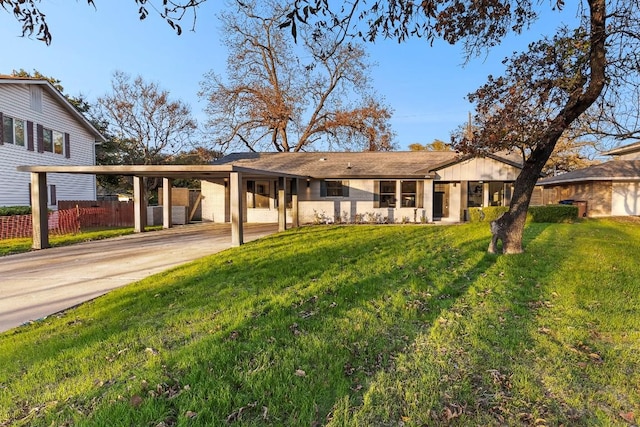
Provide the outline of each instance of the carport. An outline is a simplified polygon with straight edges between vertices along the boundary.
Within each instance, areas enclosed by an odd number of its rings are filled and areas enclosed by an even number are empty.
[[[283,232],[286,228],[286,190],[287,178],[292,179],[292,210],[293,226],[298,227],[298,180],[305,177],[230,165],[117,165],[113,166],[18,166],[18,171],[31,173],[31,199],[32,205],[33,249],[49,248],[47,199],[47,173],[133,176],[134,198],[134,232],[143,232],[146,225],[146,201],[144,197],[144,178],[163,178],[163,229],[172,227],[171,212],[171,197],[173,179],[224,179],[229,185],[230,198],[231,246],[239,246],[244,243],[243,228],[243,206],[244,190],[242,184],[243,176],[254,176],[277,177],[279,185],[278,192],[278,229]]]

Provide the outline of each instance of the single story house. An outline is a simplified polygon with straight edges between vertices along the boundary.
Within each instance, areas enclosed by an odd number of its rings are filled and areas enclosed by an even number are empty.
[[[513,184],[521,168],[521,158],[514,154],[492,154],[481,157],[471,157],[448,151],[413,151],[409,152],[308,152],[286,153],[233,153],[218,160],[212,165],[227,165],[252,171],[242,175],[241,195],[243,221],[250,223],[270,223],[279,221],[278,206],[282,199],[286,205],[286,221],[295,224],[326,222],[385,222],[389,223],[445,221],[458,222],[465,219],[468,207],[496,206],[509,205]],[[230,186],[226,179],[202,180],[202,219],[224,223],[230,221],[231,209]]]
[[[581,201],[586,202],[586,216],[591,217],[640,215],[640,142],[613,149],[603,154],[612,156],[613,160],[589,167],[540,180],[537,185],[543,189],[542,194],[543,204],[553,204],[566,200]]]

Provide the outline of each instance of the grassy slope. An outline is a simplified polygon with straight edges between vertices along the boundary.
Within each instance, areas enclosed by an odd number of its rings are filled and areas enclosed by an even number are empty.
[[[67,421],[77,425],[240,425],[428,425],[450,423],[460,425],[593,425],[634,423],[640,416],[640,282],[636,260],[640,259],[640,226],[604,220],[562,225],[530,224],[525,235],[527,253],[516,256],[493,256],[485,253],[489,235],[485,225],[426,227],[402,226],[317,227],[294,230],[215,255],[118,290],[58,317],[0,335],[0,425],[59,425]]]

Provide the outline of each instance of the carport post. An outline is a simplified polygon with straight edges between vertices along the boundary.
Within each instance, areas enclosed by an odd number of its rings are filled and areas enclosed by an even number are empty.
[[[279,177],[278,180],[278,231],[281,232],[286,230],[286,177]]]
[[[299,221],[298,198],[299,178],[294,178],[292,181],[292,212],[291,210],[292,218],[292,227],[295,228],[299,227]]]
[[[32,215],[32,249],[43,249],[49,247],[48,224],[47,195],[47,186],[46,173],[37,173],[31,173],[31,193]]]
[[[168,178],[163,178],[163,229],[172,228],[172,186],[173,180]]]
[[[134,204],[134,232],[138,233],[140,232],[144,232],[145,230],[147,216],[144,183],[143,177],[137,176],[133,176]]]
[[[241,173],[235,172],[231,172],[229,182],[230,191],[231,237],[231,243],[234,248],[243,244],[243,207],[242,200],[243,196],[242,185],[242,177]]]

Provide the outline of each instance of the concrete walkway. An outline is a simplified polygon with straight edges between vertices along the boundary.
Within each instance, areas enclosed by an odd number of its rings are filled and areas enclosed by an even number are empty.
[[[115,238],[0,257],[0,333],[28,322],[53,314],[106,293],[111,290],[139,280],[181,264],[227,249],[231,246],[231,232],[230,225],[204,223],[177,227],[160,231],[136,234]],[[277,232],[278,224],[244,224],[244,241],[247,242]]]

